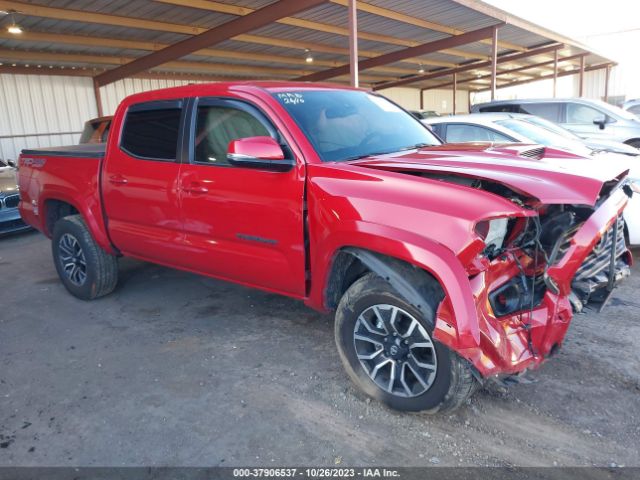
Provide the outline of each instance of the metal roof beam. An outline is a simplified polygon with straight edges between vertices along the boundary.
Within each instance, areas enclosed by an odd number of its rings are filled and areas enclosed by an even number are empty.
[[[493,33],[495,26],[491,26],[477,30],[412,47],[393,52],[359,62],[359,71],[401,61],[405,59],[433,53],[454,46],[458,46],[475,42],[490,37]],[[349,72],[349,64],[300,77],[296,80],[303,81],[320,81],[339,76]]]
[[[356,1],[358,10],[375,15],[400,22],[451,35],[458,35],[464,33],[464,31],[451,27],[411,16],[392,10],[360,1]],[[521,51],[527,51],[525,47],[508,42],[500,41],[498,43],[501,48],[510,50]],[[349,0],[330,0],[330,2],[347,7]],[[480,43],[491,44],[491,40],[481,40]]]
[[[67,35],[35,32],[30,30],[21,33],[20,40],[26,42],[45,42],[53,44],[57,43],[95,47],[104,47],[150,51],[160,50],[169,45],[160,43],[131,40],[126,40],[97,37],[92,37],[81,35]],[[192,53],[194,55],[218,58],[226,58],[260,62],[289,64],[302,66],[306,69],[312,67],[304,61],[304,56],[296,57],[221,49],[203,49]],[[403,75],[412,74],[414,70],[396,67],[384,66],[374,70],[390,74]],[[315,59],[312,68],[319,67],[334,67],[343,63],[333,60],[323,60]],[[0,31],[0,39],[15,40],[15,36],[4,31]]]
[[[96,76],[95,81],[97,85],[101,86],[126,77],[155,67],[187,55],[195,51],[212,46],[242,33],[256,29],[269,24],[280,18],[300,12],[321,4],[327,0],[279,0],[245,16],[237,18],[200,34],[177,43],[158,51],[137,59],[127,64]]]
[[[186,35],[196,35],[207,31],[207,29],[193,26],[107,14],[67,9],[48,7],[13,1],[0,0],[0,10],[18,10],[23,14],[37,17],[97,24],[174,33]],[[231,39],[235,41],[298,50],[310,49],[314,52],[341,55],[348,58],[349,54],[348,49],[315,42],[306,42],[248,34],[240,34]],[[419,65],[429,65],[445,67],[455,67],[456,63],[427,59],[414,59],[405,59],[404,62]],[[378,51],[359,49],[359,56],[369,58],[379,56],[383,54]],[[85,37],[90,39],[95,37]]]
[[[14,66],[0,65],[0,73],[13,74],[34,75],[86,77],[88,78],[93,77],[94,73],[93,69],[88,70],[78,69],[72,70],[68,68],[63,69],[59,68],[47,68],[43,67],[39,68],[32,66]],[[142,79],[166,79],[188,81],[208,82],[219,81],[229,81],[231,77],[225,77],[217,75],[204,74],[161,72],[142,72],[127,78]],[[232,80],[251,80],[250,76],[234,76]],[[340,83],[348,84],[348,79],[340,80]],[[107,71],[99,67],[98,71]],[[109,88],[107,86],[99,88]]]
[[[498,89],[507,87],[516,86],[543,80],[552,79],[554,74],[549,74],[528,80],[519,80],[510,82],[506,82],[498,85]],[[585,68],[584,71],[587,72],[604,69],[612,65],[611,61],[606,63],[602,63],[597,65],[593,65]],[[573,75],[580,74],[580,68],[568,71],[558,72],[558,77],[561,77]],[[479,91],[485,91],[485,89]]]
[[[304,73],[304,70],[294,69],[284,69],[280,67],[267,67],[237,64],[226,64],[207,62],[181,61],[174,61],[161,65],[163,69],[174,71],[185,70],[204,72],[222,77],[225,73],[234,74],[241,73],[243,77],[253,78],[257,76],[265,78],[286,78]],[[22,51],[6,49],[0,49],[0,61],[10,61],[20,63],[28,62],[53,63],[57,65],[61,63],[66,63],[76,66],[81,64],[94,65],[124,65],[136,59],[131,57],[78,54],[65,54],[49,52]],[[366,75],[362,80],[367,83],[371,83],[384,77]],[[105,73],[113,70],[106,70]]]
[[[155,0],[159,2],[184,7],[194,8],[221,13],[240,16],[248,15],[256,11],[250,8],[227,4],[210,0]],[[297,18],[285,17],[276,21],[277,23],[348,37],[349,35],[349,29],[330,24],[313,21]],[[413,40],[399,38],[386,35],[358,30],[358,36],[360,39],[400,46],[409,47],[418,46],[420,42]],[[475,53],[467,52],[454,49],[443,50],[443,53],[468,59],[484,59],[488,56]]]
[[[536,69],[554,63],[554,59],[549,61],[541,62],[510,69],[501,70],[496,73],[497,77],[503,76],[525,71],[531,69]],[[461,80],[457,80],[457,84],[468,83],[480,80],[488,79],[492,78],[490,74],[489,74],[479,76]],[[421,90],[429,90],[451,86],[454,84],[450,80],[449,82],[428,86],[423,86]],[[570,61],[580,57],[584,54],[578,54],[562,58],[558,58],[558,63]],[[528,77],[535,77],[535,79],[542,78],[542,77],[531,74]]]
[[[454,73],[462,73],[468,71],[491,66],[492,61],[485,61],[483,62],[476,62],[452,69],[444,69],[421,75],[416,75],[408,78],[397,80],[374,86],[375,90],[400,86],[450,75]],[[510,61],[516,61],[533,56],[540,55],[552,52],[563,47],[559,43],[554,45],[533,49],[526,52],[498,56],[497,61],[498,64]]]

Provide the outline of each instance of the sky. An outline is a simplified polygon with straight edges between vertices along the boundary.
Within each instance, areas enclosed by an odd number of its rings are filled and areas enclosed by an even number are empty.
[[[637,47],[640,40],[640,1],[635,0],[485,0],[485,2],[512,13],[533,22],[593,46],[597,50],[619,61],[633,55],[637,56]],[[628,41],[636,40],[631,44],[636,48],[621,48],[619,38],[624,38]]]
[[[564,35],[575,39],[588,46],[592,47],[594,51],[614,60],[619,64],[619,74],[620,80],[618,89],[629,98],[640,97],[640,64],[638,52],[640,45],[640,0],[483,0],[487,3]]]
[[[609,94],[620,100],[640,98],[640,63],[638,56],[638,50],[640,46],[640,0],[483,0],[487,3],[532,22],[576,40],[589,47],[595,52],[615,61],[618,65],[612,72]],[[536,83],[516,94],[526,96],[549,96],[548,87]],[[570,86],[570,80],[564,80],[559,86],[560,90],[576,89]],[[573,96],[578,94],[573,92],[558,94]],[[511,96],[514,92],[503,92]]]

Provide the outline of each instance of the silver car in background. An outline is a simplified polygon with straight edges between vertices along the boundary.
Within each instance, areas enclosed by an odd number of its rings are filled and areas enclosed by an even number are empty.
[[[532,115],[504,113],[486,113],[433,118],[421,120],[427,125],[442,139],[447,143],[488,142],[496,144],[523,143],[537,144],[567,151],[576,155],[561,162],[565,168],[578,170],[591,169],[598,171],[605,171],[615,167],[629,170],[629,177],[632,181],[633,195],[624,213],[629,243],[633,245],[640,245],[640,157],[620,154],[594,148],[582,139],[563,136],[555,131],[562,127],[555,125],[545,128],[548,122]]]
[[[11,165],[0,160],[0,237],[6,234],[29,230],[31,227],[24,223],[18,210],[18,206],[20,198],[17,182],[16,169]]]
[[[473,113],[502,112],[532,114],[553,122],[575,133],[583,138],[606,139],[618,141],[636,148],[640,148],[640,119],[630,112],[601,101],[579,98],[575,99],[529,99],[503,100],[473,105],[470,110]]]

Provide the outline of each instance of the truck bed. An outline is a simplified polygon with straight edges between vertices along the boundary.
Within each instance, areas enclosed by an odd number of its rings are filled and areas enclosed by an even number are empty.
[[[22,155],[45,156],[51,157],[58,156],[62,156],[78,158],[103,158],[105,153],[106,147],[106,143],[101,143],[97,144],[83,144],[64,146],[22,150]]]
[[[105,156],[105,144],[83,144],[55,147],[23,150],[20,159],[19,184],[21,193],[20,212],[25,221],[48,236],[52,235],[52,225],[47,223],[47,212],[55,212],[59,202],[72,206],[70,212],[83,211],[85,222],[89,224],[94,235],[102,248],[108,251],[111,247],[106,235],[105,224],[100,199],[100,166]]]

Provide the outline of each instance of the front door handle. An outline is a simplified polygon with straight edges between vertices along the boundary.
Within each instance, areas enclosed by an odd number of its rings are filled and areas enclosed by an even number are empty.
[[[182,190],[187,193],[196,194],[194,195],[204,194],[208,193],[208,189],[205,187],[196,182],[194,182],[186,186],[183,186]]]
[[[109,178],[109,182],[115,185],[122,185],[127,183],[128,181],[125,177],[119,174],[114,174],[116,175],[111,175]]]

